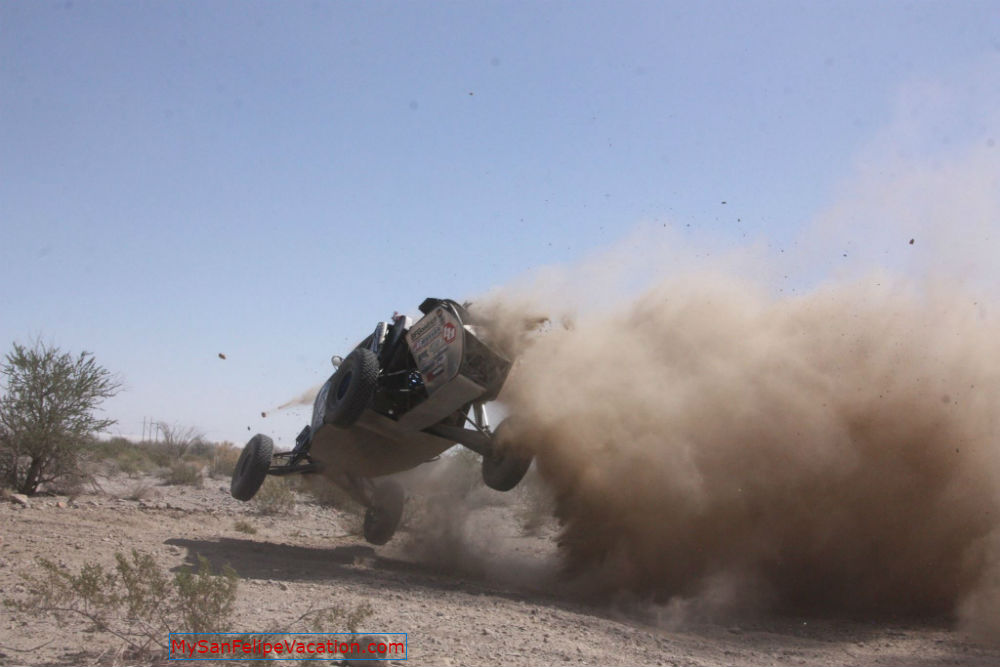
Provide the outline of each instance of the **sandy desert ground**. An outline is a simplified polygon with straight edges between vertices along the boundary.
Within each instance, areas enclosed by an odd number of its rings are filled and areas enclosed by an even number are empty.
[[[175,570],[205,555],[216,568],[228,562],[241,578],[232,631],[263,632],[288,625],[309,609],[331,604],[353,605],[368,602],[375,613],[364,624],[364,631],[409,633],[409,660],[393,664],[420,665],[698,665],[759,664],[984,665],[1000,663],[1000,648],[979,643],[953,628],[947,619],[865,619],[752,615],[719,619],[679,616],[676,608],[629,599],[595,601],[583,598],[558,580],[556,526],[550,523],[529,535],[522,529],[515,506],[490,500],[495,493],[481,488],[464,508],[451,508],[461,521],[438,525],[428,534],[426,522],[412,521],[385,547],[372,547],[350,532],[351,517],[299,493],[292,515],[265,517],[230,497],[226,480],[207,480],[202,488],[160,485],[154,478],[134,479],[122,476],[99,480],[101,490],[75,497],[33,497],[28,508],[16,502],[0,502],[0,588],[8,598],[24,593],[20,573],[37,570],[36,557],[45,556],[74,570],[90,560],[113,566],[115,553],[137,549],[153,554],[162,566]],[[5,607],[0,612],[0,661],[4,664],[112,664],[119,641],[110,635],[92,631],[84,621],[59,622],[49,617],[30,617]],[[153,497],[143,500],[126,499],[137,483],[154,484]],[[253,535],[235,529],[238,519],[258,529]]]

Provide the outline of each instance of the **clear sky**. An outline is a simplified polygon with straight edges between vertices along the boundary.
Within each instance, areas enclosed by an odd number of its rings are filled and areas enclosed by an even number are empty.
[[[245,440],[248,426],[289,442],[306,419],[305,410],[261,419],[259,414],[323,381],[331,354],[342,353],[394,310],[411,313],[425,296],[473,297],[542,266],[578,262],[643,226],[661,223],[718,237],[779,246],[839,204],[850,182],[884,151],[899,159],[933,159],[960,146],[994,147],[1000,80],[1000,4],[985,2],[554,2],[296,2],[292,1],[110,2],[0,1],[0,344],[41,338],[70,351],[90,350],[126,383],[123,393],[105,405],[121,434],[139,434],[144,417],[197,428],[213,439]]]

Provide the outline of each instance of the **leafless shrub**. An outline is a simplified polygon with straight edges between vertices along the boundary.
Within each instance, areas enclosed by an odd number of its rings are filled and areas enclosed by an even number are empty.
[[[204,452],[206,447],[203,435],[193,427],[182,427],[164,422],[158,422],[157,427],[161,441],[160,446],[177,458],[182,458],[190,452],[193,455],[199,455],[198,452]]]

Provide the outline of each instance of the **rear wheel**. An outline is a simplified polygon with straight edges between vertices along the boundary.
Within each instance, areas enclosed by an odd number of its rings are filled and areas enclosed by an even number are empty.
[[[396,481],[388,480],[377,486],[372,495],[372,505],[367,509],[364,519],[364,537],[370,544],[382,545],[388,542],[396,531],[402,515],[405,496],[403,488]]]
[[[368,349],[358,348],[351,352],[338,368],[331,379],[326,399],[324,422],[345,428],[355,423],[372,400],[376,389],[379,370],[377,356]]]
[[[507,491],[513,489],[521,480],[527,472],[533,457],[529,454],[525,454],[520,444],[513,441],[518,434],[513,430],[516,423],[509,419],[502,421],[493,435],[493,455],[483,457],[482,464],[482,476],[486,486],[499,491]]]
[[[234,469],[231,484],[231,495],[238,500],[249,501],[257,492],[265,479],[271,464],[273,449],[273,442],[271,438],[262,434],[256,434],[243,449]]]

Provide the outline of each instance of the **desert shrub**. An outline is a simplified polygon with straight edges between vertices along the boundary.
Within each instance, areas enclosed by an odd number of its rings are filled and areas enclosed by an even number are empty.
[[[137,449],[134,449],[123,453],[113,461],[118,470],[126,475],[134,477],[144,473],[152,472],[156,467],[149,455]]]
[[[256,534],[257,532],[256,528],[251,524],[244,520],[237,520],[234,525],[234,529],[241,532],[248,534]]]
[[[26,591],[20,598],[4,600],[5,606],[28,616],[51,615],[61,620],[74,616],[88,620],[95,630],[107,632],[121,640],[123,650],[132,661],[149,662],[167,651],[166,641],[169,632],[215,632],[226,629],[229,623],[238,587],[237,575],[227,564],[219,575],[213,574],[206,558],[200,557],[197,572],[186,568],[170,579],[150,554],[133,550],[130,558],[117,552],[115,569],[106,569],[96,562],[88,562],[75,574],[44,558],[38,559],[41,575],[23,575]]]
[[[4,392],[0,395],[0,474],[6,483],[22,493],[35,494],[42,485],[79,472],[85,445],[93,440],[93,435],[114,424],[115,420],[98,418],[96,414],[102,402],[118,393],[121,383],[107,370],[97,364],[92,354],[85,351],[76,357],[37,340],[31,349],[15,342],[12,350],[0,362],[0,384]]]
[[[185,627],[192,628],[190,632],[208,632],[225,630],[234,603],[237,586],[236,572],[226,565],[221,576],[213,576],[206,558],[199,556],[199,567],[196,572],[186,568],[176,574],[174,581],[180,617]]]
[[[181,458],[190,453],[193,456],[210,454],[210,446],[205,442],[204,437],[195,427],[182,427],[164,422],[157,422],[157,429],[158,436],[160,440],[159,445],[174,457]]]
[[[201,467],[194,463],[182,461],[176,461],[163,473],[162,478],[165,484],[170,485],[183,485],[197,487],[201,487],[203,479]]]
[[[138,445],[143,448],[149,458],[152,462],[155,468],[168,468],[180,459],[171,450],[165,447],[161,443],[145,441]]]
[[[156,490],[150,483],[141,481],[132,485],[127,491],[124,497],[127,499],[136,501],[143,500],[149,500],[154,498],[158,495]]]
[[[187,453],[190,457],[205,459],[211,459],[213,456],[216,448],[215,444],[206,441],[202,439],[198,439],[191,445]]]
[[[214,448],[209,469],[211,478],[230,478],[232,475],[241,452],[241,450],[230,443],[226,442],[218,445]]]
[[[136,443],[121,437],[116,437],[106,441],[94,442],[89,449],[89,456],[92,461],[104,464],[108,472],[121,472],[130,476],[136,476],[140,474],[154,471],[159,465],[155,459],[155,454],[151,449],[154,445],[150,443]]]
[[[294,494],[287,482],[282,478],[268,477],[252,500],[256,513],[267,515],[289,514],[294,507],[295,501]]]
[[[85,493],[89,490],[99,490],[92,474],[86,470],[87,464],[82,464],[80,469],[73,473],[63,476],[56,480],[49,482],[44,485],[44,491],[57,495],[63,495],[73,499]]]

